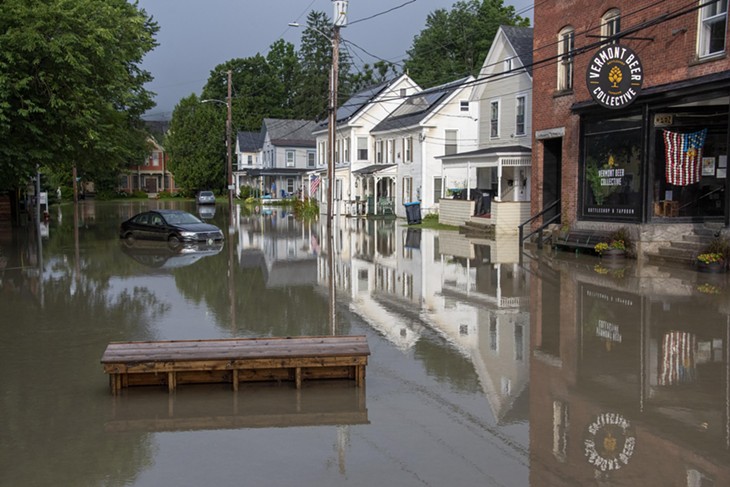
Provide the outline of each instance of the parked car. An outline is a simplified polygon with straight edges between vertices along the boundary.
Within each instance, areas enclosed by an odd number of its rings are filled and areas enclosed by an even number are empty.
[[[197,196],[197,203],[202,205],[211,204],[215,204],[215,194],[211,191],[200,191]]]
[[[173,247],[185,243],[206,242],[211,243],[223,240],[223,232],[216,226],[202,221],[197,217],[185,211],[162,209],[142,212],[123,222],[120,227],[120,238],[131,241],[135,239],[146,240],[155,240],[166,241]]]

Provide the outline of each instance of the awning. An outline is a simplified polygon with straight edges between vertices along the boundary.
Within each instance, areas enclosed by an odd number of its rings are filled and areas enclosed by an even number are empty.
[[[376,173],[396,166],[396,164],[374,164],[352,171],[353,174],[360,175],[368,175]]]

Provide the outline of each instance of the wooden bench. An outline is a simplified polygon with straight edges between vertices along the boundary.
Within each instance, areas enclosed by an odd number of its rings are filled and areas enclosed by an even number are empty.
[[[554,242],[554,246],[561,248],[566,248],[572,250],[587,249],[594,250],[595,245],[601,242],[607,242],[609,239],[609,232],[603,231],[585,231],[573,230],[564,235],[559,235]]]
[[[169,391],[174,392],[178,384],[203,383],[231,383],[234,390],[238,390],[239,383],[253,381],[294,381],[298,390],[303,379],[353,379],[359,387],[364,386],[365,370],[370,352],[365,336],[324,336],[320,337],[252,338],[200,340],[113,342],[108,345],[101,359],[104,370],[110,377],[110,387],[113,394],[117,394],[125,387],[148,385],[167,385]]]

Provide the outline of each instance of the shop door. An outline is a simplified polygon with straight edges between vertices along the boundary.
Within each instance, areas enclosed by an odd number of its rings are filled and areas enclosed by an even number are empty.
[[[562,156],[562,138],[556,138],[554,139],[548,139],[543,141],[544,154],[543,159],[543,209],[562,197],[561,196],[561,178]],[[551,209],[544,215],[543,220],[548,220],[560,212],[560,205]],[[561,219],[557,219],[554,223],[559,223]]]

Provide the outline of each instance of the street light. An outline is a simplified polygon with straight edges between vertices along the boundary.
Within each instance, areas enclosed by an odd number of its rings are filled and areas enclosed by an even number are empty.
[[[227,181],[229,205],[232,209],[233,195],[233,187],[234,189],[232,170],[232,146],[231,142],[232,122],[232,108],[231,104],[232,84],[232,72],[230,69],[227,73],[227,101],[212,99],[201,100],[201,103],[213,102],[218,103],[225,104],[227,108],[226,135],[227,155]]]

